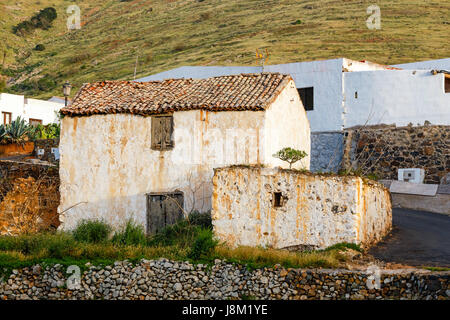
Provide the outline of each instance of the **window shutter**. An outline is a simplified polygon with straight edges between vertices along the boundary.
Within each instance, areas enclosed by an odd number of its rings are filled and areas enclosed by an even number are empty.
[[[154,149],[160,149],[161,147],[161,118],[159,117],[152,117],[152,121],[151,126],[152,127],[151,131],[151,147]]]
[[[170,147],[172,147],[173,143],[172,141],[173,127],[173,117],[164,117],[164,133],[163,137],[164,141],[164,146],[165,148]]]
[[[162,150],[167,149],[173,147],[173,142],[172,138],[173,132],[173,116],[153,116],[152,119],[152,129],[151,145],[152,149]]]

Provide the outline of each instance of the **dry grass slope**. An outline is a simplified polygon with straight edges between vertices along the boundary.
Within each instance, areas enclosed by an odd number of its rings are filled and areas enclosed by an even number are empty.
[[[366,9],[374,1],[360,0],[339,1],[335,0],[226,0],[134,0],[123,2],[116,0],[97,1],[91,0],[79,0],[75,3],[81,7],[81,29],[69,32],[66,27],[67,7],[75,2],[59,0],[4,0],[0,5],[2,16],[0,23],[0,63],[3,59],[2,51],[6,52],[4,67],[17,84],[27,80],[45,79],[40,89],[36,86],[21,89],[24,93],[43,98],[56,94],[60,95],[60,85],[68,78],[78,89],[81,83],[107,79],[132,79],[137,54],[139,63],[137,77],[144,76],[184,65],[255,65],[255,48],[268,49],[270,54],[268,63],[272,64],[299,61],[346,57],[359,60],[364,59],[391,64],[448,57],[450,52],[448,41],[450,1],[392,0],[381,0],[377,2],[381,9],[381,30],[369,30],[366,26]],[[58,17],[50,30],[38,30],[28,37],[23,38],[13,35],[11,27],[31,16],[35,11],[52,5],[57,9]],[[33,50],[37,44],[43,44],[46,50],[40,51]]]

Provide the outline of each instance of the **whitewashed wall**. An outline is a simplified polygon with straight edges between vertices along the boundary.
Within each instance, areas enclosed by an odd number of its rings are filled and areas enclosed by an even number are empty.
[[[4,93],[0,93],[0,112],[10,112],[12,113],[12,120],[15,120],[19,116],[28,122],[30,118],[42,120],[43,125],[59,121],[56,112],[60,110],[64,105],[64,104],[35,99],[26,99],[21,95],[16,95]],[[0,120],[1,124],[3,121],[3,116]]]
[[[215,169],[212,219],[215,233],[218,238],[232,246],[258,246],[278,248],[301,247],[311,249],[322,249],[341,242],[357,243],[367,247],[381,240],[392,228],[392,213],[389,191],[380,184],[365,181],[357,177],[321,176],[286,170],[251,167],[232,167]],[[283,202],[282,207],[273,207],[273,192],[282,192]]]
[[[64,104],[36,99],[32,99],[28,98],[24,107],[24,117],[27,122],[30,118],[35,119],[40,119],[44,125],[58,122],[59,120],[57,113],[64,105]]]
[[[23,115],[24,97],[19,95],[14,95],[5,93],[1,93],[0,96],[0,124],[3,124],[3,117],[1,112],[6,112],[11,113],[12,120],[14,120],[19,116],[23,117]]]
[[[377,124],[381,123],[390,124],[394,123],[398,126],[408,125],[411,121],[414,125],[423,124],[426,119],[433,124],[450,124],[450,93],[444,93],[444,74],[431,75],[430,71],[416,70],[385,70],[379,71],[348,72],[344,74],[345,89],[345,117],[344,126],[349,127],[365,124],[368,119],[368,124]],[[357,91],[357,98],[354,96]]]
[[[167,151],[156,151],[151,149],[151,117],[123,114],[95,115],[87,117],[64,117],[62,121],[62,131],[60,141],[60,155],[61,201],[59,213],[75,205],[62,215],[62,229],[66,230],[74,228],[80,219],[103,219],[116,228],[122,226],[130,217],[140,223],[146,226],[146,201],[145,194],[151,192],[170,192],[177,189],[184,192],[186,212],[194,208],[200,211],[210,210],[211,206],[213,168],[233,164],[270,164],[272,157],[268,159],[264,151],[266,139],[272,139],[272,136],[265,136],[264,124],[267,119],[264,111],[210,112],[196,110],[174,112],[174,136],[175,148]],[[296,104],[295,108],[286,107],[285,118],[276,120],[301,133],[307,126],[297,114],[290,114],[291,110],[302,111],[302,107],[297,100],[287,104]],[[286,141],[290,146],[297,147],[307,146],[309,142],[309,134],[302,139],[296,137]],[[281,98],[280,103],[286,102]]]
[[[293,165],[293,168],[299,168],[310,169],[311,152],[310,125],[294,82],[290,81],[285,90],[283,90],[272,105],[265,111],[264,124],[265,131],[264,136],[266,137],[264,150],[265,154],[264,158],[266,164],[273,167],[277,166],[285,168],[290,166],[285,162],[273,157],[276,152],[286,147],[291,147],[295,149],[302,150],[308,153],[306,157]]]
[[[341,130],[342,128],[342,69],[343,59],[328,60],[307,62],[265,66],[264,71],[269,72],[278,72],[291,75],[295,83],[297,88],[310,87],[314,87],[314,110],[307,112],[312,132],[332,130]]]

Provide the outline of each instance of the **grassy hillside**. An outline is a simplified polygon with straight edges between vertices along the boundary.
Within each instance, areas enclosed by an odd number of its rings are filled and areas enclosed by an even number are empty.
[[[132,79],[137,55],[138,59],[137,78],[183,65],[256,65],[255,49],[269,49],[269,64],[343,57],[391,64],[449,57],[448,37],[450,28],[450,1],[399,0],[381,0],[375,2],[381,7],[381,30],[368,30],[365,22],[368,16],[365,9],[375,1],[331,0],[138,0],[125,1],[115,0],[2,0],[0,6],[0,64],[3,59],[2,51],[7,53],[2,73],[9,76],[9,90],[37,97],[44,98],[61,94],[60,86],[66,79],[75,85],[75,92],[81,83],[107,79]],[[12,27],[22,21],[28,19],[39,10],[49,6],[54,7],[59,15],[49,30],[38,29],[30,35],[22,37],[13,34]],[[66,25],[68,14],[65,9],[73,3],[81,7],[81,29],[68,31]],[[45,45],[43,51],[33,50],[37,44]]]

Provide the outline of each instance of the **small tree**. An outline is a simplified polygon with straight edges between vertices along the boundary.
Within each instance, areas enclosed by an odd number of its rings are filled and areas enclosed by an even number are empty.
[[[274,153],[273,157],[278,158],[283,161],[285,161],[289,163],[289,168],[292,168],[292,164],[296,163],[304,158],[308,155],[305,151],[293,149],[293,148],[288,147],[282,149],[275,154]]]

